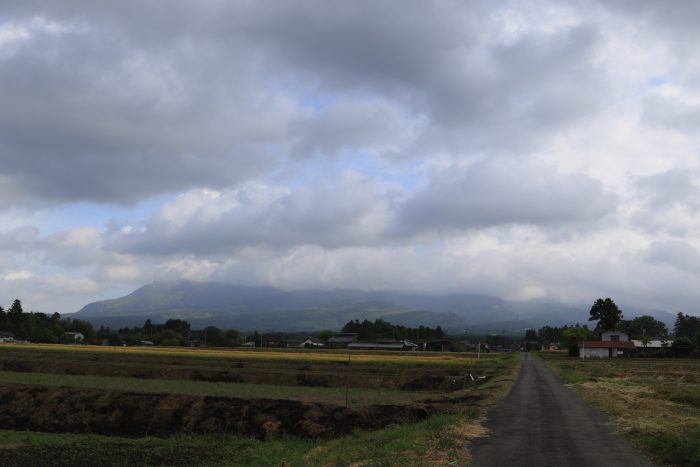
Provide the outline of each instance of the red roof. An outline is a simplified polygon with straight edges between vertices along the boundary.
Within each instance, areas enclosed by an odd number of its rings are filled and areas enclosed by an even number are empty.
[[[634,349],[635,347],[633,342],[629,341],[582,341],[577,344],[579,348],[583,347],[588,348],[621,348]]]

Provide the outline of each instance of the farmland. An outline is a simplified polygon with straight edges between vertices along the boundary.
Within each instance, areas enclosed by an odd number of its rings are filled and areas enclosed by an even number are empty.
[[[541,352],[540,355],[554,371],[582,397],[611,418],[616,429],[627,436],[634,444],[658,462],[671,465],[700,466],[700,361],[696,359],[591,359],[584,362],[556,352]]]
[[[479,416],[511,385],[518,360],[515,355],[477,355],[449,353],[373,353],[369,352],[135,348],[46,345],[3,345],[0,350],[0,434],[0,449],[11,466],[52,459],[56,466],[80,463],[75,454],[103,458],[103,465],[268,465],[286,462],[291,465],[341,465],[357,461],[413,464],[464,462],[468,438],[479,431]],[[485,376],[485,381],[473,381],[469,374]]]

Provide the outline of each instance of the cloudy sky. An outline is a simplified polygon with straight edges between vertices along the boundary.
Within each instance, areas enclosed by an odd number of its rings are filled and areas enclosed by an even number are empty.
[[[152,280],[186,279],[272,285],[287,289],[333,287],[486,293],[509,299],[551,299],[583,304],[608,295],[624,306],[646,306],[698,314],[700,303],[700,67],[698,56],[700,9],[698,2],[614,1],[296,1],[147,0],[119,2],[4,0],[0,6],[0,305],[21,298],[27,310],[74,312],[89,301],[120,296]]]

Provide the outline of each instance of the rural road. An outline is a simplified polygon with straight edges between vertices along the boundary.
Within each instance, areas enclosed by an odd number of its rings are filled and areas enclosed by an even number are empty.
[[[556,466],[585,467],[597,466],[638,467],[654,466],[627,442],[613,432],[602,415],[595,411],[571,390],[563,385],[562,381],[539,360],[526,353],[522,355],[522,370],[508,395],[498,404],[489,411],[486,426],[491,436],[476,439],[472,446],[473,466],[480,467],[511,466],[534,467]]]

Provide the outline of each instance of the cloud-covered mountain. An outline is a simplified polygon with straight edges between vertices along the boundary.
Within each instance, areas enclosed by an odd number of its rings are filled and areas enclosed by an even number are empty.
[[[196,328],[212,325],[224,328],[269,331],[312,331],[325,329],[338,330],[348,321],[381,318],[394,323],[413,327],[423,325],[433,327],[439,325],[446,329],[461,333],[465,329],[474,332],[519,332],[528,327],[551,326],[586,322],[588,317],[587,308],[546,301],[508,302],[496,297],[473,294],[436,294],[351,290],[310,290],[286,291],[270,287],[254,287],[216,283],[180,281],[176,282],[157,282],[144,286],[125,297],[90,303],[72,317],[90,320],[97,325],[120,326],[142,325],[146,318],[158,323],[171,319],[186,319]],[[673,320],[671,314],[660,312],[654,315],[668,323]],[[626,314],[628,319],[641,313]]]

